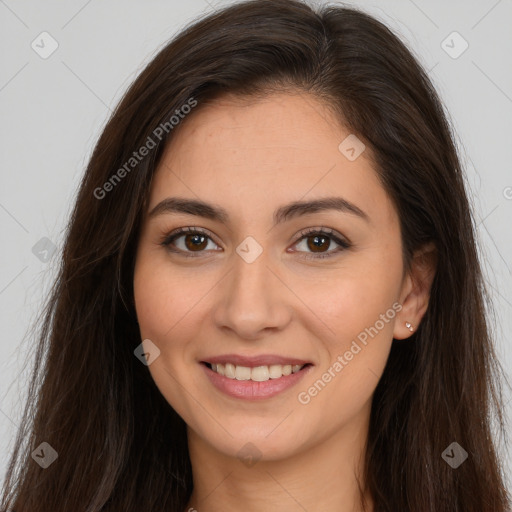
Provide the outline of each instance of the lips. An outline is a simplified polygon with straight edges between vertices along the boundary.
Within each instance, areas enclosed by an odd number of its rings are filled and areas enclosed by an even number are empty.
[[[263,355],[250,357],[233,354],[219,356],[211,357],[201,363],[210,382],[219,390],[232,397],[253,400],[269,398],[283,392],[296,384],[313,366],[309,361],[277,355]]]

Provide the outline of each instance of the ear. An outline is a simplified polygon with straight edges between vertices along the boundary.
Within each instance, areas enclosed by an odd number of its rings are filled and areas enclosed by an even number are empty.
[[[437,266],[437,248],[433,242],[429,242],[416,251],[413,256],[410,270],[406,275],[403,281],[399,302],[402,304],[402,308],[396,316],[393,338],[397,339],[405,339],[412,335],[417,329],[427,309],[430,296],[430,290]],[[413,332],[406,326],[406,322],[412,325]]]

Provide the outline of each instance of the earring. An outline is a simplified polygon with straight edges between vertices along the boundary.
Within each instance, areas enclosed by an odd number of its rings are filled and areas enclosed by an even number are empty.
[[[413,327],[409,322],[405,322],[406,327],[407,327],[412,333],[414,329]]]

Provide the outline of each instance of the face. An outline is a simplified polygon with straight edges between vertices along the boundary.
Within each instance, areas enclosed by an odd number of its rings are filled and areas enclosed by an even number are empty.
[[[148,368],[160,392],[185,421],[191,433],[224,456],[234,456],[250,440],[259,450],[263,459],[276,460],[292,456],[340,434],[363,431],[369,415],[371,398],[386,363],[393,337],[400,337],[399,312],[405,291],[399,218],[371,163],[368,147],[354,160],[360,147],[351,139],[340,145],[350,134],[316,98],[305,94],[282,93],[255,100],[227,97],[201,106],[182,123],[164,154],[151,186],[149,206],[139,241],[134,278],[136,312],[146,349],[161,351]],[[303,204],[328,199],[333,202],[318,206]]]

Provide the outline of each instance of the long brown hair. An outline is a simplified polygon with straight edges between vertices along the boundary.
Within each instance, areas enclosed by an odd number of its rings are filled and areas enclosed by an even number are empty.
[[[165,145],[179,127],[170,122],[171,116],[183,117],[184,105],[208,101],[228,92],[247,96],[292,88],[312,93],[332,108],[342,122],[373,151],[376,171],[399,214],[406,267],[415,249],[430,241],[437,246],[437,269],[431,289],[430,304],[418,330],[405,342],[394,341],[387,366],[374,394],[366,456],[365,488],[372,494],[376,512],[505,512],[508,502],[492,424],[504,433],[498,363],[493,348],[485,312],[487,298],[475,244],[475,226],[465,188],[464,177],[444,109],[427,75],[404,44],[385,25],[357,9],[325,6],[317,11],[296,0],[261,0],[238,3],[194,22],[163,48],[129,88],[101,134],[86,170],[67,229],[59,274],[45,308],[26,409],[5,479],[2,506],[18,512],[183,511],[193,486],[185,424],[160,394],[146,367],[133,354],[141,342],[134,306],[132,285],[135,251],[152,177]],[[442,453],[455,441],[469,454],[467,460],[456,469],[443,460]],[[30,455],[44,441],[58,453],[58,458],[44,470]],[[130,160],[143,145],[151,148],[135,163]]]

